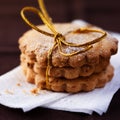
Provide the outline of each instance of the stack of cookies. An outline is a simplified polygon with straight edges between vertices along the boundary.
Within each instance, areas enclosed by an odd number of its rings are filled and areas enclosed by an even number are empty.
[[[49,80],[48,78],[49,88],[46,84],[46,71],[48,59],[47,57],[49,49],[53,46],[54,42],[54,38],[41,34],[34,30],[28,30],[19,40],[19,47],[21,51],[21,57],[20,55],[21,65],[25,75],[28,82],[35,84],[38,88],[43,89],[48,89],[53,91],[74,93],[82,91],[90,91],[96,88],[103,87],[106,83],[112,79],[114,73],[114,69],[110,63],[110,59],[111,55],[114,55],[117,51],[117,40],[107,33],[107,36],[100,41],[94,44],[92,48],[90,50],[71,56],[65,56],[60,54],[57,47],[52,52],[52,56],[50,62],[51,62],[51,66],[48,72]],[[100,33],[92,32],[88,33],[74,34],[73,33],[67,34],[65,37],[67,42],[73,42],[78,44],[82,44],[91,40],[95,39],[101,35]],[[68,32],[77,29],[82,28],[80,27],[82,26],[71,23],[64,23],[60,24],[55,24],[55,28],[61,33],[64,35]],[[63,46],[62,50],[66,53],[70,53],[70,52],[80,48],[65,46]],[[50,32],[48,28],[43,25],[38,27],[40,27],[40,29]],[[89,28],[94,29],[99,29],[100,31],[100,28],[95,27],[92,26]]]

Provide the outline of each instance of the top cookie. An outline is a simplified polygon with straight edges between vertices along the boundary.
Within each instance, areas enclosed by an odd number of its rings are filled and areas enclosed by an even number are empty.
[[[107,36],[102,40],[99,42],[95,43],[91,49],[83,53],[78,54],[73,56],[67,56],[69,57],[64,56],[59,53],[57,48],[53,50],[52,54],[52,58],[51,62],[52,66],[57,67],[65,67],[69,66],[74,67],[80,67],[87,64],[91,65],[95,65],[103,61],[108,59],[109,60],[111,55],[115,54],[117,51],[117,40],[107,33]],[[37,62],[39,63],[41,68],[46,68],[47,64],[47,60],[48,50],[53,46],[54,42],[54,38],[44,35],[34,30],[28,30],[19,40],[19,47],[22,53],[29,57],[30,58],[30,62]],[[76,34],[72,33],[70,33],[66,35],[65,34],[70,31],[72,31],[81,28],[81,26],[76,24],[70,23],[63,23],[61,24],[54,24],[57,31],[65,36],[66,40],[66,41],[78,44],[82,44],[93,40],[102,35],[99,33],[93,32]],[[77,49],[77,50],[82,48],[80,48],[64,46],[62,50],[67,53],[69,53]],[[40,27],[40,29],[50,32],[50,30],[45,26],[43,25],[38,27]],[[90,29],[99,29],[101,28],[93,27],[91,25]]]

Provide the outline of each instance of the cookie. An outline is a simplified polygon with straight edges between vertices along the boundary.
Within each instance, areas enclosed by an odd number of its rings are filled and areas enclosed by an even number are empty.
[[[106,69],[106,70],[103,71],[97,74],[92,74],[91,76],[85,77],[80,77],[76,79],[72,80],[68,80],[61,78],[63,79],[59,78],[60,79],[56,78],[51,78],[50,81],[50,89],[54,91],[65,92],[74,93],[78,92],[83,91],[87,92],[92,90],[96,88],[99,88],[104,87],[107,82],[111,80],[114,74],[113,71],[113,67],[109,65]],[[41,87],[38,81],[37,82],[36,84],[39,86],[37,87]]]
[[[72,56],[64,56],[59,53],[57,48],[53,50],[52,54],[51,65],[51,66],[58,67],[80,67],[87,64],[88,65],[95,65],[99,63],[99,61],[105,60],[111,58],[109,57],[117,52],[117,40],[114,38],[109,34],[107,34],[107,36],[101,41],[93,45],[93,48],[88,51]],[[30,58],[31,62],[33,61],[37,61],[42,68],[46,68],[47,64],[47,60],[48,50],[52,47],[54,43],[54,39],[50,37],[44,35],[34,30],[30,30],[24,34],[19,40],[19,47],[22,53],[29,57],[27,58]],[[66,41],[71,42],[78,43],[76,44],[85,43],[98,37],[102,34],[99,33],[91,32],[90,33],[86,33],[76,34],[71,33],[65,36],[66,40]],[[64,35],[68,32],[76,29],[80,28],[80,25],[78,25],[71,23],[63,23],[61,24],[55,24],[55,28],[61,33]],[[63,51],[65,51],[67,53],[77,49],[78,50],[82,48],[71,47],[73,48],[67,46],[63,46]],[[38,26],[42,29],[51,32],[44,26]],[[94,27],[89,28],[92,29],[94,29]],[[97,29],[99,29],[98,27]]]
[[[67,79],[74,79],[79,77],[80,76],[88,76],[94,73],[98,73],[105,69],[108,65],[109,63],[109,59],[107,60],[102,61],[98,64],[94,65],[90,65],[88,64],[87,66],[87,64],[80,67],[72,68],[74,67],[51,67],[49,70],[48,75],[51,77],[63,77]],[[35,61],[31,61],[29,57],[23,54],[21,54],[21,62],[25,63],[26,65],[24,66],[31,68],[37,73],[40,74],[38,73],[42,74],[41,73],[45,75],[46,71],[46,68],[41,68],[39,64],[40,63],[38,63]]]
[[[87,64],[80,67],[73,68],[71,67],[60,67],[62,68],[56,67],[51,67],[48,72],[48,74],[50,77],[54,77],[58,78],[59,77],[63,77],[67,79],[73,79],[77,78],[81,76],[86,77],[84,76],[89,76],[94,73],[98,73],[102,71],[103,70],[108,66],[109,62],[107,59],[105,63],[105,61],[103,62],[100,63],[102,64],[92,65],[87,65]],[[39,74],[40,73],[44,74],[46,73],[46,69],[40,68],[36,62],[34,65],[34,68],[33,68],[35,72]]]
[[[38,32],[34,30],[28,30],[19,40],[19,47],[21,52],[20,59],[22,68],[28,82],[35,84],[38,88],[50,90],[60,92],[67,92],[74,93],[82,91],[90,91],[96,88],[103,87],[106,83],[112,79],[114,73],[114,69],[113,68],[110,64],[110,59],[112,55],[116,54],[118,48],[117,43],[118,45],[118,41],[108,33],[107,34],[102,40],[94,44],[93,44],[92,48],[87,51],[71,56],[65,56],[59,53],[58,47],[55,47],[52,51],[50,62],[50,66],[51,66],[48,72],[48,79],[46,79],[46,71],[48,60],[48,51],[53,47],[54,43],[54,38],[49,37]],[[54,24],[56,30],[64,35],[67,42],[78,44],[83,44],[87,42],[89,42],[101,36],[101,33],[94,32],[78,33],[69,32],[81,28],[81,25],[79,25],[71,23],[63,23],[61,24]],[[80,47],[72,47],[65,45],[62,46],[62,51],[67,54],[83,49]],[[48,28],[43,25],[41,26],[37,26],[41,29],[50,32]],[[101,30],[100,28],[93,26],[89,26],[90,28],[88,29],[94,29]]]
[[[107,82],[111,80],[114,74],[114,70],[112,66],[110,65],[108,65],[106,69],[99,73],[94,73],[91,75],[87,77],[80,77],[76,79],[71,79],[59,78],[49,77],[49,88],[47,87],[46,82],[46,78],[44,74],[40,74],[39,72],[39,74],[34,72],[33,69],[31,69],[27,67],[26,69],[27,73],[26,77],[28,81],[29,82],[34,79],[35,83],[37,87],[38,88],[42,89],[46,89],[59,92],[65,92],[74,93],[82,91],[90,91],[96,88],[100,88],[104,86]]]

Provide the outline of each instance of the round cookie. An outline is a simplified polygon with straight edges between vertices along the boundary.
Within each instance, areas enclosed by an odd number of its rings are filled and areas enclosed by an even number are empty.
[[[67,79],[73,79],[77,78],[81,76],[89,76],[94,73],[98,73],[105,69],[108,65],[109,63],[109,59],[107,60],[101,61],[101,62],[95,65],[87,65],[87,64],[80,67],[72,68],[74,67],[51,67],[49,70],[48,74],[50,77],[54,77],[58,78],[59,77],[63,77]],[[23,65],[25,66],[33,69],[35,73],[36,73],[44,74],[44,76],[46,72],[46,68],[41,68],[39,64],[35,61],[31,61],[29,57],[30,56],[27,56],[23,54],[21,54],[21,62],[27,65]]]
[[[82,91],[90,91],[96,88],[100,88],[104,86],[105,86],[106,83],[111,80],[114,74],[113,73],[113,67],[109,65],[106,69],[106,70],[103,71],[97,74],[92,74],[91,76],[85,77],[81,77],[74,80],[68,80],[68,81],[64,79],[55,79],[54,81],[54,77],[53,79],[52,77],[50,83],[51,87],[50,89],[54,91],[59,91],[64,92],[64,91],[72,93],[74,93]]]
[[[105,70],[101,72],[96,74],[92,74],[91,76],[85,77],[80,77],[76,79],[69,80],[64,78],[58,78],[50,77],[49,80],[49,88],[47,88],[46,82],[46,78],[43,74],[39,74],[35,73],[31,68],[31,73],[27,73],[29,74],[28,76],[32,74],[33,76],[34,74],[35,85],[36,83],[37,88],[44,89],[46,89],[59,92],[65,92],[74,93],[82,91],[90,91],[96,88],[98,88],[103,87],[106,83],[112,79],[114,72],[113,72],[114,70],[112,66],[110,64]],[[30,70],[30,68],[27,68],[27,70]],[[27,79],[29,82],[29,77]]]
[[[114,55],[117,51],[117,45],[118,41],[109,34],[107,32],[107,35],[100,41],[92,45],[94,46],[89,50],[82,53],[77,54],[73,56],[64,56],[60,54],[57,47],[52,51],[51,58],[49,62],[51,63],[51,68],[48,73],[49,77],[49,81],[47,83],[46,80],[46,71],[48,60],[48,51],[53,47],[54,43],[54,38],[49,37],[38,32],[34,30],[30,30],[24,34],[19,40],[19,47],[21,51],[20,59],[21,61],[21,65],[25,75],[28,82],[36,84],[37,87],[41,89],[46,89],[59,92],[67,92],[74,93],[82,91],[90,91],[94,89],[99,87],[103,87],[106,83],[107,82],[111,80],[113,76],[113,68],[109,63],[111,55]],[[65,36],[65,40],[68,42],[78,44],[82,44],[93,40],[101,36],[101,33],[92,32],[82,33],[79,34],[70,32],[75,30],[81,28],[81,26],[77,24],[69,23],[64,23],[60,24],[54,24],[56,29],[60,33],[61,33]],[[66,45],[62,46],[62,51],[68,54],[72,52],[77,50],[81,50],[81,47],[75,47],[65,46]],[[40,29],[50,32],[48,28],[43,25],[38,27],[40,27]],[[89,29],[96,29],[100,30],[100,28],[90,26]],[[68,33],[70,34],[65,34]],[[45,84],[48,83],[50,84]]]
[[[101,41],[93,45],[93,48],[83,53],[82,53],[72,56],[67,57],[62,55],[59,53],[57,48],[53,50],[52,55],[51,66],[56,67],[76,67],[80,67],[87,64],[88,65],[95,65],[99,63],[99,61],[103,61],[110,58],[110,56],[116,53],[117,51],[117,40],[114,38],[109,34],[107,34],[107,36]],[[30,30],[24,34],[19,40],[19,47],[22,53],[29,57],[31,61],[37,61],[41,68],[45,68],[47,65],[47,60],[48,50],[53,46],[54,42],[54,38],[49,37],[42,34],[34,30]],[[55,24],[55,28],[61,33],[63,34],[68,42],[73,42],[78,44],[83,43],[85,43],[94,39],[100,36],[102,34],[93,32],[87,33],[75,34],[71,33],[67,35],[65,35],[68,32],[74,30],[78,29],[82,26],[71,23],[64,23],[60,24]],[[73,48],[67,46],[63,46],[63,51],[67,53],[77,49],[78,50],[82,48],[71,47]],[[44,26],[39,26],[41,30],[42,29],[51,32],[47,29],[48,28],[43,25]],[[90,29],[94,28],[96,29],[100,29],[95,27],[90,27]]]
[[[72,68],[74,67],[60,67],[62,68],[56,67],[51,67],[48,72],[48,75],[51,77],[57,77],[55,78],[63,77],[67,79],[74,79],[79,77],[82,76],[84,77],[89,76],[94,73],[98,73],[105,69],[106,69],[107,65],[108,67],[109,61],[110,60],[106,60],[106,61],[100,63],[96,65],[87,65],[87,64],[80,67]],[[39,74],[40,73],[45,74],[46,72],[46,68],[40,68],[38,63],[35,63],[33,68],[35,72]]]

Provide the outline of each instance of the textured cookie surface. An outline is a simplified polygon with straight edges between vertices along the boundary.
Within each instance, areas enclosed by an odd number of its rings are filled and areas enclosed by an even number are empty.
[[[46,36],[34,30],[30,30],[24,34],[19,40],[19,47],[21,51],[21,57],[20,55],[21,65],[28,82],[36,84],[37,87],[41,89],[46,89],[54,91],[63,92],[67,92],[74,93],[82,91],[90,91],[96,88],[103,87],[106,83],[112,79],[113,75],[113,68],[110,64],[110,59],[111,55],[114,55],[117,51],[117,40],[107,33],[107,36],[103,38],[100,42],[95,43],[91,49],[83,53],[78,54],[73,56],[67,56],[67,57],[60,54],[57,47],[52,51],[51,66],[48,73],[49,77],[49,82],[48,80],[49,85],[46,85],[46,69],[48,60],[47,59],[48,52],[52,47],[54,43],[54,38]],[[101,34],[99,33],[93,32],[76,34],[74,33],[65,34],[70,31],[75,30],[81,28],[81,26],[76,24],[68,23],[64,23],[62,24],[55,24],[55,26],[56,30],[64,35],[65,35],[65,41],[77,44],[82,44],[93,40],[101,36]],[[77,50],[79,50],[82,48],[78,47],[62,46],[62,51],[69,54],[70,53]],[[39,25],[40,29],[50,32],[45,26],[40,26]],[[92,26],[88,29],[99,29],[101,28],[93,27]]]
[[[99,73],[95,74],[95,73],[87,77],[80,77],[76,79],[70,79],[72,80],[68,79],[70,80],[63,78],[59,78],[49,77],[49,84],[50,88],[49,89],[46,85],[46,79],[45,75],[38,73],[40,74],[38,74],[33,71],[34,70],[27,67],[25,68],[24,66],[24,71],[26,75],[28,82],[34,81],[34,82],[38,88],[42,89],[46,89],[59,92],[67,92],[74,93],[82,91],[90,91],[96,88],[98,88],[103,87],[106,83],[112,79],[114,72],[113,72],[114,70],[112,66],[110,65],[108,65],[108,67],[106,69]]]
[[[61,79],[55,78],[51,78],[50,81],[50,89],[54,91],[63,91],[61,92],[65,91],[67,92],[74,93],[82,91],[90,91],[96,88],[99,88],[104,86],[107,82],[111,80],[114,74],[113,72],[114,70],[112,66],[110,65],[106,68],[107,69],[97,74],[92,74],[91,76],[87,77],[80,77],[76,79],[72,80],[68,80],[61,78],[63,79],[59,78]],[[39,81],[37,84],[38,84],[38,88],[40,84],[39,85]]]
[[[108,60],[106,59],[107,60],[103,60],[99,62],[100,63],[94,65],[94,64],[92,65],[86,64],[80,67],[73,67],[75,68],[71,67],[51,67],[49,70],[48,74],[50,77],[54,77],[58,78],[59,77],[63,77],[67,79],[73,79],[77,78],[81,76],[88,76],[94,73],[98,73],[105,69],[107,68],[105,67],[107,67],[109,63],[109,58]],[[41,68],[41,67],[38,62],[35,61],[31,61],[28,55],[27,57],[25,54],[21,54],[21,62],[24,63],[24,66],[30,68],[34,70],[34,72],[40,74],[38,73],[45,75],[46,71],[46,68]]]
[[[93,45],[93,48],[86,52],[69,57],[64,56],[59,53],[57,48],[53,51],[52,56],[52,61],[51,59],[52,66],[57,67],[69,67],[67,66],[74,67],[80,67],[87,64],[88,65],[95,65],[99,63],[101,61],[111,58],[109,57],[117,52],[117,40],[110,35],[108,33],[107,36],[101,41]],[[34,30],[31,30],[27,32],[19,39],[19,47],[22,53],[26,55],[31,62],[37,61],[39,64],[41,68],[46,68],[47,64],[47,58],[48,50],[52,47],[54,42],[54,38],[43,35]],[[94,39],[102,35],[99,33],[89,32],[91,33],[87,33],[75,34],[71,33],[65,36],[66,40],[66,41],[71,42],[77,43],[78,44],[85,43]],[[70,31],[80,28],[80,26],[75,24],[69,23],[64,23],[62,24],[55,24],[56,29],[61,33],[64,35],[65,34]],[[77,49],[78,50],[82,48],[71,47],[73,48],[67,46],[63,46],[63,51],[67,53],[69,53],[72,51]],[[39,26],[41,30],[42,29],[51,32],[44,26]],[[94,29],[92,26],[90,29]],[[94,28],[96,29],[100,29],[98,28]]]

